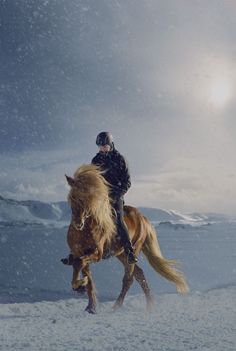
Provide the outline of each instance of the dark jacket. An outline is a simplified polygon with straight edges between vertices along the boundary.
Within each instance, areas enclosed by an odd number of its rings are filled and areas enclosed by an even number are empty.
[[[101,167],[101,169],[105,171],[103,175],[105,179],[109,182],[111,186],[111,190],[110,195],[113,198],[121,197],[127,192],[131,185],[130,176],[127,163],[122,155],[113,147],[113,149],[107,153],[98,152],[92,160],[92,163]]]

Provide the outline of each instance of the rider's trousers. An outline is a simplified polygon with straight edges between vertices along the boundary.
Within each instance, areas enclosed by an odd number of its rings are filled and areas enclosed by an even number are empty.
[[[124,213],[124,201],[123,197],[120,197],[116,198],[112,198],[112,207],[115,209],[116,213],[116,218],[115,218],[117,229],[118,236],[119,236],[123,246],[124,246],[126,252],[131,250],[132,252],[132,245],[130,240],[128,231],[123,219]]]

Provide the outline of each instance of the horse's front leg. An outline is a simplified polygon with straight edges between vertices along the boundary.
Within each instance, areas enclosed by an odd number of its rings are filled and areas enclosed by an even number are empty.
[[[96,300],[95,287],[92,278],[92,276],[89,265],[87,264],[82,270],[82,274],[85,279],[86,276],[87,281],[86,288],[89,300],[88,305],[85,310],[86,311],[90,313],[95,314],[96,312]]]
[[[89,253],[82,256],[81,257],[81,258],[85,264],[88,264],[98,262],[102,259],[103,252],[103,248],[104,247],[100,246],[96,248],[96,249]]]
[[[81,286],[85,286],[87,283],[87,279],[88,278],[84,277],[81,279],[79,279],[79,274],[84,265],[84,263],[82,259],[78,258],[74,258],[73,263],[73,273],[72,280],[71,285],[72,283],[72,289],[74,290],[78,290]]]

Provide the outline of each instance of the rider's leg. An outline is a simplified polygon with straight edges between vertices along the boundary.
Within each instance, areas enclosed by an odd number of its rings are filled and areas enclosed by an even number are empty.
[[[116,219],[117,231],[122,243],[124,247],[125,254],[127,255],[128,261],[131,264],[135,263],[138,261],[136,256],[135,256],[131,241],[130,240],[129,234],[126,226],[123,219],[124,212],[123,207],[124,201],[123,203],[123,198],[118,198],[113,202],[113,206],[116,211],[117,216]]]

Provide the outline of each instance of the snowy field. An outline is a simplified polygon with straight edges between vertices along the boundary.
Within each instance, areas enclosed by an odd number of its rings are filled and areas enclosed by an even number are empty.
[[[112,305],[119,292],[123,273],[122,268],[115,258],[92,266],[99,302],[97,315],[90,315],[84,312],[87,302],[85,297],[76,294],[70,290],[71,269],[60,264],[60,260],[67,252],[65,239],[67,228],[58,213],[58,207],[53,207],[59,217],[55,219],[48,209],[44,214],[40,206],[24,205],[24,212],[20,203],[7,203],[1,200],[0,237],[1,244],[0,267],[0,350],[55,350],[59,351],[73,349],[81,351],[96,350],[159,350],[164,351],[193,350],[236,351],[236,222],[219,216],[215,218],[200,216],[176,218],[173,213],[160,213],[165,221],[156,224],[160,244],[165,257],[179,259],[190,286],[191,292],[184,296],[178,295],[171,284],[156,274],[148,265],[144,257],[140,256],[140,264],[143,268],[147,279],[156,297],[156,305],[151,313],[146,313],[144,297],[138,285],[134,284],[127,297],[123,308],[116,312],[112,312]],[[37,212],[32,219],[29,214],[30,208]],[[13,222],[9,212],[15,219],[18,212],[18,223]],[[8,213],[7,220],[4,213]]]
[[[183,350],[210,350],[214,351],[235,350],[236,340],[235,312],[236,288],[231,287],[222,289],[213,290],[203,293],[193,293],[184,297],[173,294],[162,294],[157,297],[157,305],[151,314],[147,314],[142,296],[129,296],[122,310],[112,313],[112,302],[104,302],[99,304],[99,313],[95,315],[90,315],[84,312],[85,302],[81,299],[69,298],[52,302],[48,301],[28,303],[2,304],[0,322],[1,350],[47,350],[56,351],[72,349],[77,350],[158,350],[174,351]]]

